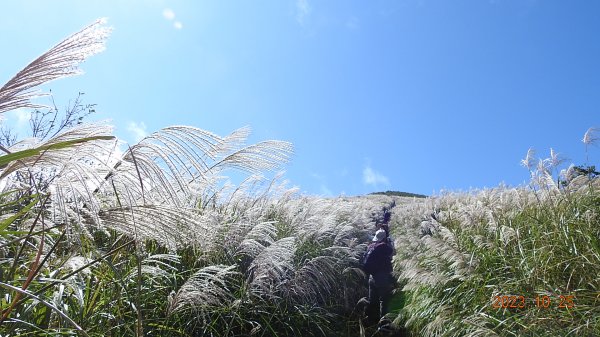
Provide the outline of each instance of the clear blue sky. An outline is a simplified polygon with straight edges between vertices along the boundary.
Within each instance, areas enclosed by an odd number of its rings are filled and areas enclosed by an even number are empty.
[[[60,107],[82,90],[88,103],[98,103],[96,119],[111,119],[118,135],[132,143],[141,134],[174,124],[193,125],[223,135],[248,124],[254,130],[251,140],[280,139],[295,143],[295,155],[286,168],[286,178],[306,193],[324,195],[353,195],[388,189],[427,194],[496,186],[501,182],[515,186],[528,181],[528,171],[519,164],[529,148],[533,146],[541,157],[547,157],[551,147],[578,165],[585,162],[585,148],[581,140],[588,127],[600,127],[600,2],[584,0],[555,1],[515,0],[406,0],[340,1],[292,0],[255,1],[3,1],[0,13],[0,42],[2,46],[0,77],[2,84],[29,62],[67,36],[102,16],[114,30],[103,53],[94,56],[82,65],[85,75],[52,82],[43,88],[52,90]],[[590,163],[600,165],[600,147],[590,148]]]

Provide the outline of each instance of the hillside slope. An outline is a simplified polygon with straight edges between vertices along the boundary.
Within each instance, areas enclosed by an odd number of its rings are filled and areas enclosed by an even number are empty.
[[[394,262],[400,286],[397,291],[403,302],[394,315],[395,323],[406,328],[416,336],[596,336],[600,330],[600,257],[600,180],[580,176],[561,189],[552,185],[517,188],[502,187],[463,193],[451,193],[426,199],[420,203],[400,204],[393,209],[392,226],[397,252]]]

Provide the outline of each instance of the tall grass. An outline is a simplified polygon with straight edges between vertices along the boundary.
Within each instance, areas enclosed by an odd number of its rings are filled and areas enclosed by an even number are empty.
[[[402,291],[397,291],[391,316],[416,336],[594,336],[600,329],[600,208],[599,180],[584,176],[575,177],[572,168],[556,180],[559,158],[553,151],[549,159],[536,161],[532,151],[523,162],[532,174],[531,185],[518,188],[501,187],[466,193],[449,193],[421,200],[384,196],[327,199],[300,195],[280,178],[266,179],[263,174],[279,170],[292,154],[292,144],[276,140],[245,145],[250,129],[241,128],[224,137],[195,127],[174,126],[159,130],[122,152],[109,124],[83,124],[0,148],[5,154],[0,159],[0,335],[165,336],[356,336],[377,333],[362,326],[359,299],[366,295],[366,278],[359,265],[381,209],[393,207],[392,228],[396,242],[395,268]],[[31,63],[0,89],[0,113],[18,108],[38,107],[33,89],[39,84],[78,73],[77,64],[101,49],[109,31],[100,20],[70,37]],[[229,186],[223,178],[229,168],[248,173],[248,178],[238,186]],[[504,296],[525,299],[524,308],[513,308],[495,300]],[[586,148],[597,139],[593,128],[583,137]]]
[[[194,127],[172,126],[154,133],[122,152],[109,124],[79,124],[48,137],[23,140],[2,149],[6,154],[0,157],[0,276],[1,300],[0,335],[169,336],[347,336],[357,333],[359,324],[355,304],[367,292],[359,261],[373,228],[373,215],[392,200],[388,197],[377,196],[355,199],[326,199],[301,196],[278,178],[267,180],[260,174],[281,169],[292,153],[291,143],[271,140],[245,146],[250,129],[244,127],[224,137]],[[38,107],[33,90],[39,84],[78,73],[77,64],[101,49],[109,31],[100,20],[63,41],[30,64],[0,89],[0,113],[19,108]],[[237,188],[223,183],[228,168],[249,173],[248,179]]]
[[[534,167],[532,157],[523,161],[533,175],[530,186],[517,188],[501,187],[465,193],[447,193],[431,199],[416,210],[421,217],[415,217],[415,210],[404,210],[396,214],[405,225],[397,231],[399,254],[394,261],[408,301],[395,320],[420,336],[596,336],[600,330],[600,209],[599,180],[583,176],[567,179],[569,185],[560,187],[551,174],[556,156],[552,156]],[[430,212],[437,212],[435,219],[427,216]],[[509,302],[501,303],[502,295]]]

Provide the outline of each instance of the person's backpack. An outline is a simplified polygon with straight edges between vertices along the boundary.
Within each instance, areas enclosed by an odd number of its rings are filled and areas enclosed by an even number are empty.
[[[368,274],[371,274],[371,270],[369,270],[371,265],[369,262],[369,259],[371,255],[374,248],[372,247],[375,245],[369,245],[367,249],[367,250],[363,256],[361,263],[361,266],[364,272]]]
[[[370,244],[364,257],[363,270],[368,274],[372,274],[378,271],[376,269],[382,265],[382,261],[376,261],[384,257],[380,254],[374,254],[375,250],[379,248],[380,249],[384,248],[381,246],[387,246],[388,244],[384,241]]]

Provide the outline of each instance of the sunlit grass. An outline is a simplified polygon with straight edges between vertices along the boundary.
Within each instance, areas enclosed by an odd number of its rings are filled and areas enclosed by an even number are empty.
[[[0,335],[41,336],[77,335],[86,336],[360,336],[375,334],[376,327],[365,327],[357,304],[367,291],[361,260],[374,229],[373,221],[379,212],[394,205],[391,226],[397,250],[394,263],[398,284],[390,315],[415,336],[591,336],[600,331],[600,184],[591,165],[578,171],[572,166],[556,177],[561,160],[553,150],[549,159],[536,161],[532,150],[522,162],[532,175],[530,186],[517,188],[501,187],[466,193],[448,193],[423,199],[397,197],[395,193],[348,198],[322,198],[305,196],[288,187],[280,176],[266,180],[261,174],[279,170],[292,154],[292,144],[280,141],[266,141],[246,146],[249,128],[241,128],[224,137],[195,127],[173,126],[155,132],[121,153],[109,124],[78,124],[60,131],[0,148],[5,154],[0,157]],[[31,102],[35,85],[78,73],[76,66],[88,56],[101,50],[109,31],[99,21],[67,39],[25,68],[0,89],[0,113],[18,108],[40,107]],[[224,183],[227,168],[241,170],[250,176],[238,187]],[[598,138],[593,127],[582,138],[588,152]]]
[[[399,254],[396,258],[396,268],[400,273],[408,301],[396,321],[422,336],[591,336],[600,331],[600,281],[597,276],[600,272],[600,209],[599,180],[580,176],[563,189],[540,184],[535,176],[531,187],[515,188],[502,187],[468,193],[450,193],[431,199],[432,204],[420,210],[423,216],[436,209],[438,221],[429,219],[424,222],[435,228],[433,235],[423,235],[419,227],[419,219],[409,219],[397,233]],[[399,217],[410,218],[407,213]]]

